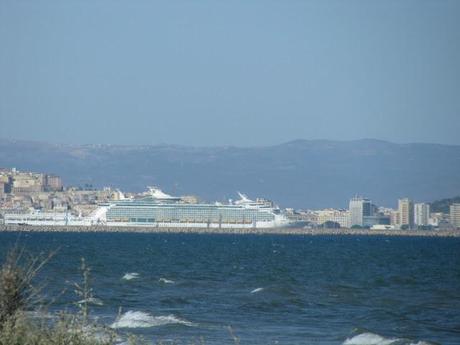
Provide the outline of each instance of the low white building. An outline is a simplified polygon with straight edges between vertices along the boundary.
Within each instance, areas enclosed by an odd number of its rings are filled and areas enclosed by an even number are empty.
[[[29,225],[43,225],[66,226],[64,225],[86,226],[102,224],[106,224],[106,212],[109,207],[99,207],[88,216],[87,217],[75,216],[67,212],[43,212],[36,210],[26,213],[8,213],[4,215],[4,224]]]
[[[338,223],[341,227],[348,228],[350,227],[350,212],[347,210],[327,209],[323,209],[325,210],[321,210],[315,211],[317,218],[317,225],[321,225],[329,221]]]
[[[369,229],[374,230],[393,230],[397,228],[393,225],[377,224],[375,225],[374,225]]]

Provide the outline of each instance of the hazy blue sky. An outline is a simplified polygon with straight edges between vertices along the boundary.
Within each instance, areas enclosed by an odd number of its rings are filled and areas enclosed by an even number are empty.
[[[460,144],[460,1],[402,1],[250,1],[185,1],[88,0],[84,1],[0,0],[0,137],[70,143],[87,143],[221,145],[257,145],[274,144],[299,138],[351,139],[375,138],[401,142],[432,142]]]

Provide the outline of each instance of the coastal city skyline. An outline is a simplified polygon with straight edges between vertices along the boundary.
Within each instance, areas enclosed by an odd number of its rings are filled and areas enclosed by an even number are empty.
[[[0,220],[6,224],[15,224],[70,225],[69,215],[78,216],[79,220],[75,219],[76,224],[86,225],[105,224],[107,220],[105,213],[111,209],[104,209],[107,205],[120,203],[141,201],[151,197],[163,202],[196,205],[224,205],[210,199],[205,201],[198,195],[173,196],[163,192],[158,186],[148,187],[149,191],[141,193],[135,193],[114,187],[106,187],[99,189],[92,186],[65,187],[60,176],[51,174],[19,171],[15,168],[7,169],[3,167],[0,171]],[[437,204],[432,213],[430,208],[437,203],[415,201],[407,197],[397,199],[398,205],[397,209],[375,205],[369,197],[355,195],[349,199],[348,208],[305,209],[285,207],[282,211],[292,223],[299,227],[348,228],[365,228],[379,230],[400,229],[404,230],[419,229],[423,230],[460,228],[460,195],[454,199],[448,199],[447,210],[440,210]],[[240,200],[229,199],[224,203],[229,205],[250,204],[278,209],[276,201],[260,198],[253,200],[238,191]],[[247,215],[249,227],[255,226],[253,215]],[[144,219],[144,226],[154,226],[154,220]],[[191,219],[197,215],[190,214],[187,219]],[[133,224],[138,222],[137,218],[132,218]],[[44,221],[44,215],[50,218]],[[223,211],[218,211],[221,217]],[[190,225],[182,224],[184,228]],[[280,227],[281,223],[274,225]]]

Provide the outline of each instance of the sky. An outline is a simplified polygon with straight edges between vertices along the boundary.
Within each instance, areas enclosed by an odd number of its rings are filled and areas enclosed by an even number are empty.
[[[371,138],[400,142],[429,142],[460,145],[460,1],[424,0],[303,1],[239,0],[231,1],[49,0],[0,0],[0,138],[79,144],[172,144],[202,146],[255,146],[276,144],[296,139],[319,139],[348,140]]]

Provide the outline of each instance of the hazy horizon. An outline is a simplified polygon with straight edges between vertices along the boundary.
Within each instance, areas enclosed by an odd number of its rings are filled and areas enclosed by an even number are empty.
[[[418,144],[425,145],[423,144],[449,146],[460,146],[460,144],[448,144],[436,142],[424,142],[420,141],[416,142],[399,142],[375,138],[340,139],[330,139],[320,138],[316,139],[300,138],[296,138],[281,142],[269,144],[251,145],[193,145],[169,143],[168,142],[149,144],[119,144],[107,142],[81,143],[69,143],[46,140],[23,139],[0,137],[0,140],[14,142],[35,143],[55,145],[72,146],[130,146],[134,147],[149,146],[171,146],[197,148],[220,148],[224,147],[247,148],[257,148],[277,146],[297,142],[353,142],[366,141],[381,142],[398,145],[416,145]]]

